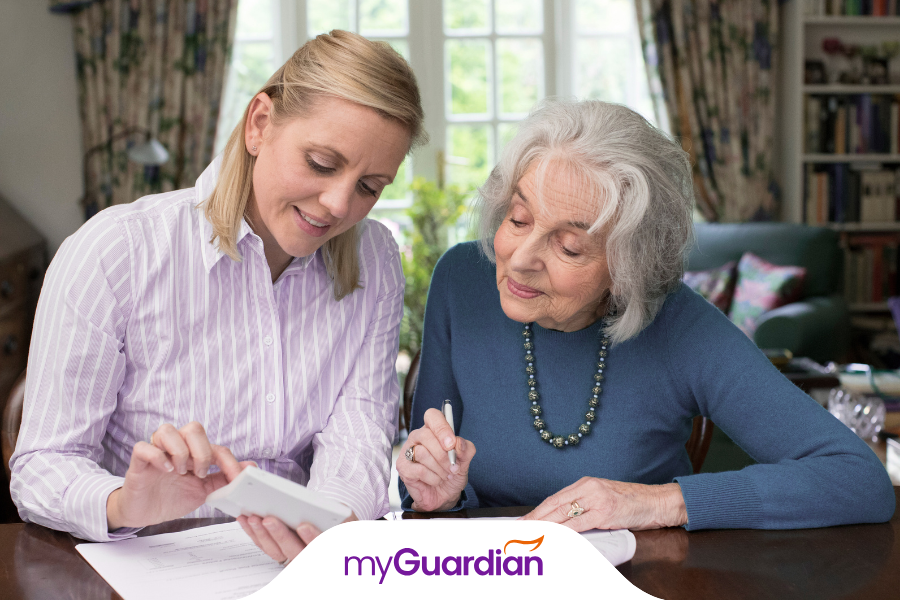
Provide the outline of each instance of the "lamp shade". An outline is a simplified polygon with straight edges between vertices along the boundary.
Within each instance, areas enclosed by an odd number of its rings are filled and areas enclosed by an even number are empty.
[[[147,166],[158,166],[166,163],[169,159],[169,154],[163,145],[157,139],[151,139],[146,142],[134,145],[128,152],[128,156],[130,160],[136,163]]]

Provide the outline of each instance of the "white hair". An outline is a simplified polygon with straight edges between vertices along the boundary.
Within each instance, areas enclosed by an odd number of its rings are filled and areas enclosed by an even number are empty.
[[[677,286],[683,275],[685,255],[693,240],[692,218],[694,195],[688,155],[674,140],[633,111],[623,106],[594,100],[578,102],[548,99],[539,103],[519,126],[516,136],[507,145],[499,162],[479,191],[476,210],[481,249],[495,263],[493,239],[508,212],[515,187],[529,168],[536,167],[537,191],[543,188],[542,183],[548,164],[561,167],[596,204],[597,216],[588,233],[603,235],[612,284],[609,294],[609,333],[614,345],[635,337],[655,318],[667,294]]]

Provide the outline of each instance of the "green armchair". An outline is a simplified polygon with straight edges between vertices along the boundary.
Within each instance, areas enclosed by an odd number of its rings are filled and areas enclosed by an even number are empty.
[[[760,348],[788,349],[796,356],[805,356],[821,362],[843,359],[849,346],[849,313],[841,292],[842,255],[837,233],[827,228],[785,223],[758,223],[724,224],[696,224],[696,243],[688,255],[687,271],[700,271],[718,267],[729,261],[739,261],[744,252],[748,251],[773,264],[806,267],[807,273],[801,300],[764,313],[758,320],[754,340]]]

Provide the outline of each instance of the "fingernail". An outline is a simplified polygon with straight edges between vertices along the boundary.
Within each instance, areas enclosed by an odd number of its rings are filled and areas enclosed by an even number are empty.
[[[171,472],[174,470],[174,466],[168,461],[167,460],[164,464],[164,466],[167,471],[167,472]]]
[[[454,441],[452,437],[446,437],[444,441],[444,444],[445,448],[449,449],[453,447],[454,445]]]
[[[263,520],[262,525],[268,529],[273,529],[275,525],[274,522],[267,520]]]
[[[249,521],[250,524],[253,529],[260,529],[261,525],[259,522],[251,521]]]
[[[456,464],[452,464],[451,466],[450,464],[450,469],[451,473],[455,474],[456,473],[459,471],[459,466]]]
[[[186,467],[181,467],[179,470],[179,474],[181,475],[185,475],[187,472],[187,471]]]
[[[208,472],[207,469],[200,469],[200,470],[196,472],[197,477],[202,478],[200,479],[205,478]]]
[[[298,535],[305,537],[311,534],[310,526],[304,523],[299,525],[297,529]]]

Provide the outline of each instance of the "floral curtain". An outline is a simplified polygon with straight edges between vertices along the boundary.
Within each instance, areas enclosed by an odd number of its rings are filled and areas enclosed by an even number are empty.
[[[85,159],[85,182],[87,215],[113,204],[126,203],[147,194],[191,186],[212,158],[215,130],[235,27],[237,0],[50,0],[54,12],[70,12],[73,19]],[[169,161],[160,167],[145,167],[129,161],[126,153],[133,144],[144,142],[149,135],[159,140],[171,155]]]
[[[660,89],[673,134],[691,155],[699,210],[709,221],[771,220],[777,216],[776,189],[772,162],[774,143],[774,94],[778,8],[776,0],[635,0],[644,53],[653,89]]]

